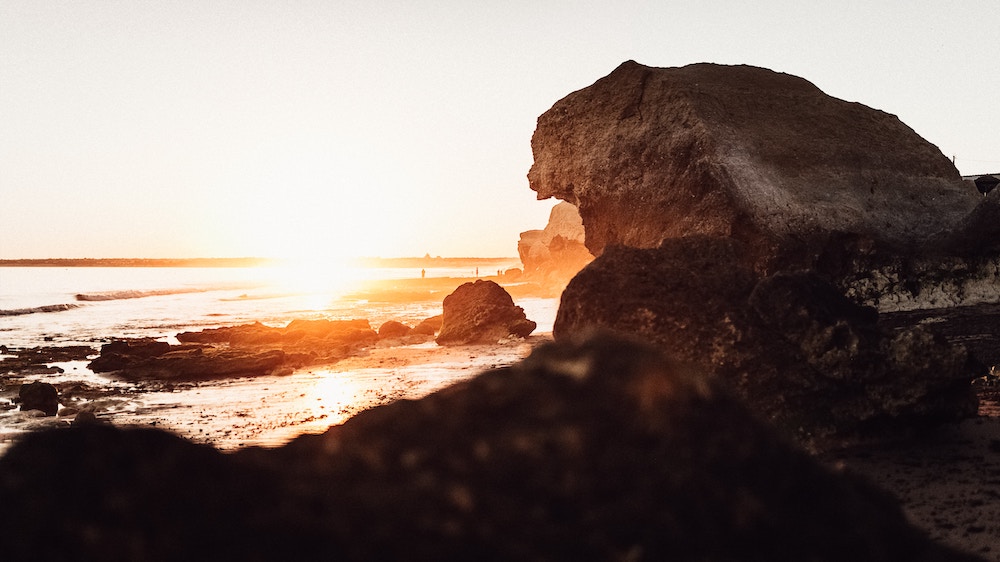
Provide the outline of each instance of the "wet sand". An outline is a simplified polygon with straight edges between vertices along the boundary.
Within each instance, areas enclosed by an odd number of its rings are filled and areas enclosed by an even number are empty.
[[[533,316],[545,316],[539,335],[495,345],[442,347],[432,342],[407,346],[376,346],[359,355],[331,365],[301,369],[285,375],[176,384],[130,383],[105,379],[99,387],[83,361],[58,364],[66,372],[45,378],[64,388],[64,410],[56,417],[39,417],[36,412],[20,412],[8,399],[16,378],[6,377],[7,392],[0,399],[0,412],[5,430],[0,432],[0,455],[22,432],[72,423],[77,410],[94,409],[99,419],[118,425],[152,426],[167,429],[192,440],[228,450],[252,446],[277,447],[304,433],[320,433],[365,409],[401,399],[415,399],[489,369],[509,365],[528,355],[534,347],[550,340],[556,302],[540,303],[545,307]],[[898,497],[909,520],[935,540],[1000,562],[1000,389],[985,389],[979,417],[931,431],[905,443],[854,448],[821,455],[818,459],[832,467],[858,473]],[[402,289],[407,293],[421,283],[408,282]]]
[[[1000,417],[981,417],[937,429],[908,442],[890,446],[862,447],[825,455],[820,459],[830,464],[862,475],[899,498],[904,512],[912,523],[922,529],[933,539],[991,560],[1000,561]]]
[[[57,417],[41,417],[38,412],[21,412],[9,402],[2,413],[7,431],[0,433],[0,453],[24,432],[72,423],[78,411],[93,410],[99,420],[121,426],[149,426],[169,430],[191,440],[227,450],[250,446],[279,446],[303,433],[320,433],[363,410],[400,399],[414,399],[492,368],[510,365],[528,355],[532,348],[550,339],[550,333],[491,345],[443,347],[432,342],[407,346],[376,346],[361,354],[330,365],[306,368],[282,375],[177,383],[130,383],[110,380],[97,389],[84,361],[59,364],[67,372],[51,380],[63,390],[63,407]],[[16,380],[7,383],[8,389],[15,388]]]

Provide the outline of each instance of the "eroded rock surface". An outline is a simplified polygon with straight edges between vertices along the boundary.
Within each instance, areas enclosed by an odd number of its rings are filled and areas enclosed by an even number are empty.
[[[95,372],[114,372],[127,379],[192,380],[274,374],[302,366],[340,360],[378,341],[378,335],[370,326],[367,320],[297,320],[283,327],[273,327],[258,323],[181,333],[177,335],[180,345],[148,339],[118,340],[102,346],[100,355],[88,365]]]
[[[666,240],[659,249],[610,248],[574,278],[563,294],[553,332],[557,340],[575,337],[597,327],[639,336],[658,345],[669,357],[695,366],[705,375],[722,377],[757,413],[809,446],[821,447],[832,439],[854,438],[860,434],[974,416],[976,401],[969,382],[978,374],[962,346],[952,345],[922,325],[890,331],[880,329],[876,310],[854,304],[820,276],[806,271],[762,276],[740,261],[747,248],[733,239],[699,236]]]
[[[523,308],[516,306],[508,292],[494,281],[478,280],[460,286],[443,300],[442,326],[436,340],[439,345],[493,344],[507,337],[527,337],[537,326],[535,322],[527,319]]]
[[[30,383],[22,384],[19,389],[18,396],[21,411],[34,410],[43,411],[46,416],[55,416],[59,408],[59,394],[57,389],[54,385],[38,381]]]
[[[864,239],[881,251],[887,249],[918,253],[963,252],[970,241],[996,249],[999,239],[979,236],[981,228],[997,229],[998,208],[963,181],[954,165],[935,147],[890,114],[828,96],[803,78],[754,67],[696,64],[678,68],[651,68],[629,60],[599,81],[560,100],[541,116],[531,142],[535,161],[527,177],[540,198],[556,197],[577,204],[586,229],[586,246],[597,256],[612,243],[653,249],[664,239],[699,234],[736,238],[749,244],[745,260],[768,271],[813,265],[818,255],[839,244],[843,233]]]
[[[916,561],[976,559],[935,544],[907,523],[894,499],[856,478],[828,470],[780,438],[731,398],[719,382],[693,375],[647,346],[595,335],[589,339],[544,347],[514,367],[489,372],[416,401],[405,400],[364,412],[321,435],[303,436],[281,449],[243,451],[228,455],[152,430],[80,427],[30,435],[0,458],[0,524],[11,537],[3,553],[13,559],[275,559],[332,557],[340,559],[615,560],[912,560]]]
[[[581,217],[575,206],[566,202],[561,202],[552,208],[548,222],[543,230],[532,230],[521,233],[518,248],[519,257],[524,267],[523,273],[528,279],[539,282],[544,286],[562,289],[574,275],[588,263],[593,260],[593,256],[585,246],[585,233]]]

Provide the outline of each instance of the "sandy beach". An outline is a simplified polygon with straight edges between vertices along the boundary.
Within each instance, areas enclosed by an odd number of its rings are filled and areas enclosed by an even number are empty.
[[[908,519],[935,540],[978,555],[988,560],[1000,560],[1000,417],[982,417],[937,429],[906,443],[857,448],[826,455],[820,458],[833,466],[860,474],[897,497]]]
[[[19,384],[36,376],[11,374],[3,375],[0,409],[4,430],[0,432],[0,453],[25,432],[71,424],[79,411],[94,410],[99,420],[119,426],[157,427],[228,452],[247,447],[278,447],[301,434],[320,433],[366,409],[396,401],[420,397],[493,368],[509,365],[527,356],[537,346],[549,341],[558,300],[532,291],[533,287],[517,284],[508,287],[520,303],[528,302],[529,316],[539,321],[539,329],[526,340],[514,339],[496,344],[447,347],[429,341],[411,346],[384,342],[332,364],[306,367],[279,375],[192,382],[130,382],[93,375],[86,367],[87,361],[69,361],[53,364],[64,372],[47,375],[45,379],[60,387],[64,406],[57,417],[41,417],[38,412],[21,412],[12,401]],[[942,427],[902,443],[846,449],[821,455],[820,460],[835,469],[857,472],[897,497],[909,520],[935,540],[1000,562],[1000,413],[991,390],[985,393],[979,417],[956,425]],[[395,303],[436,301],[464,279],[411,279],[381,282],[360,296],[375,306],[391,306]]]

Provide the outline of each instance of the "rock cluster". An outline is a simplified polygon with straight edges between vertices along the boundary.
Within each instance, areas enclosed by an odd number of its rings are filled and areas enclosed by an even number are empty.
[[[573,279],[563,294],[554,329],[556,340],[576,337],[597,327],[635,335],[659,345],[669,357],[694,366],[706,376],[721,378],[760,415],[811,447],[822,446],[829,438],[855,436],[876,428],[905,427],[921,422],[951,420],[975,414],[975,397],[969,384],[972,371],[964,348],[950,345],[920,325],[896,332],[881,329],[876,310],[855,304],[815,273],[801,272],[762,276],[739,262],[746,248],[735,240],[704,236],[664,241],[659,249],[611,248]]]
[[[439,345],[492,344],[511,336],[523,338],[528,336],[537,326],[535,322],[527,319],[523,309],[515,305],[511,297],[504,288],[492,281],[479,280],[461,285],[443,300],[442,326],[436,340]]]
[[[328,320],[294,320],[282,328],[268,326],[258,323],[177,334],[180,345],[146,339],[116,341],[102,346],[100,355],[88,365],[93,372],[113,372],[127,379],[188,380],[243,376],[261,376],[305,365],[337,361],[378,340],[378,335],[370,326],[367,320],[332,321]]]
[[[354,559],[612,560],[974,560],[930,541],[906,521],[894,499],[853,477],[828,470],[778,437],[713,382],[692,375],[644,345],[600,336],[543,348],[518,365],[482,375],[416,401],[401,401],[365,412],[321,435],[300,437],[285,448],[223,454],[155,430],[126,430],[95,426],[30,434],[0,459],[0,525],[13,539],[4,546],[11,559],[282,559],[328,557]]]

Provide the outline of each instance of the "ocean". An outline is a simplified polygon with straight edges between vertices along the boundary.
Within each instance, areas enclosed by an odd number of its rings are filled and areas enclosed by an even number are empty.
[[[459,267],[61,267],[0,267],[0,345],[12,350],[52,346],[86,345],[96,349],[113,338],[148,337],[175,343],[177,333],[256,322],[282,327],[294,319],[368,319],[374,330],[389,319],[412,325],[441,312],[445,293],[415,298],[383,298],[366,288],[376,281],[383,287],[424,276],[431,286],[436,278],[458,284],[476,279],[480,268],[472,261]],[[371,351],[366,356],[283,375],[163,386],[138,384],[90,372],[86,360],[52,364],[62,372],[7,377],[8,387],[38,380],[77,390],[77,397],[63,398],[61,416],[45,418],[18,409],[13,401],[17,388],[6,388],[0,399],[0,452],[23,432],[72,422],[74,412],[88,409],[110,423],[158,426],[224,449],[256,445],[277,446],[301,433],[321,431],[369,407],[403,398],[415,398],[494,367],[513,363],[531,351],[527,344],[445,350],[431,341],[423,344]],[[536,334],[551,333],[558,299],[526,296],[515,300],[538,325]],[[517,259],[498,266],[495,260],[482,263],[483,276],[518,265]]]

